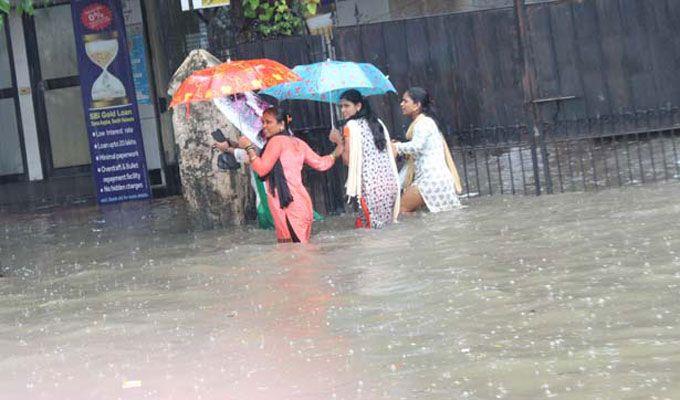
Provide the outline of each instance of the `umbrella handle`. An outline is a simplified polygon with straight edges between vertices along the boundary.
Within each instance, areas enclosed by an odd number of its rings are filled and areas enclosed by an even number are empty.
[[[335,106],[331,103],[329,103],[329,107],[331,120],[331,124],[333,131],[335,128],[334,115],[333,110],[333,106]]]

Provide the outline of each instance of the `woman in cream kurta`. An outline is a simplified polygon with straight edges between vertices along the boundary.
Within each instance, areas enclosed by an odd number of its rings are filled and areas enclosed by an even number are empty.
[[[397,151],[401,154],[414,157],[415,169],[413,183],[418,189],[428,209],[432,212],[437,212],[451,210],[461,205],[455,190],[454,179],[446,163],[442,136],[435,122],[431,118],[421,114],[414,122],[413,137],[410,141],[396,144]]]
[[[402,212],[414,211],[424,204],[432,212],[438,212],[451,210],[460,206],[460,202],[456,193],[461,191],[460,182],[456,169],[443,136],[434,119],[427,115],[431,112],[429,95],[423,88],[412,88],[404,94],[401,105],[403,114],[413,119],[406,136],[409,141],[402,143],[394,143],[393,147],[396,153],[407,156],[406,177],[403,184],[404,192],[402,199]]]

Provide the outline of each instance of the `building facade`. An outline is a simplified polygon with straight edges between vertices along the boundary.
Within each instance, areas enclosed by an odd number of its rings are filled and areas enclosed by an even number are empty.
[[[70,1],[53,0],[46,4],[38,4],[33,16],[10,14],[0,30],[0,154],[0,205],[11,203],[45,203],[94,198],[94,187],[86,127],[81,97]],[[226,59],[236,44],[229,6],[200,11],[182,11],[180,0],[120,0],[125,17],[132,72],[134,77],[147,165],[151,184],[155,195],[180,193],[178,161],[168,103],[167,87],[172,75],[189,51],[196,48],[205,48],[221,59]],[[334,20],[338,26],[370,23],[444,13],[510,6],[511,0],[323,0],[319,12],[335,12]]]
[[[9,14],[0,30],[0,157],[0,205],[15,203],[55,203],[93,197],[95,189],[91,171],[91,159],[80,89],[78,66],[70,1],[55,1],[37,7],[33,16]],[[154,3],[138,0],[122,0],[120,4],[124,13],[131,69],[134,80],[146,160],[151,185],[156,194],[178,192],[173,135],[164,108],[162,83],[158,78],[167,75],[166,71],[154,67],[163,56],[158,48],[159,38],[150,37],[149,29],[156,23]]]

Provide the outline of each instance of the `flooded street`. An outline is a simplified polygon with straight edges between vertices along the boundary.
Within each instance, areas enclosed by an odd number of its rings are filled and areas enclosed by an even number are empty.
[[[354,231],[350,217],[335,217],[318,224],[310,246],[274,245],[274,233],[250,228],[196,232],[189,227],[181,202],[175,199],[107,208],[82,207],[37,213],[0,213],[0,338],[0,399],[315,399],[680,399],[680,186],[676,183],[539,197],[499,197],[468,200],[466,209],[450,213],[403,218],[401,223],[380,232]]]

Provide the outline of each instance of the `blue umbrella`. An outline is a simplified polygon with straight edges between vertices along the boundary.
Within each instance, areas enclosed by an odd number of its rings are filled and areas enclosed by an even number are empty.
[[[312,64],[296,66],[293,70],[303,80],[296,82],[290,82],[271,87],[260,92],[282,100],[309,100],[333,103],[339,103],[340,95],[348,89],[355,89],[365,96],[384,94],[391,91],[396,93],[394,86],[384,74],[372,64],[334,61],[328,61]]]

